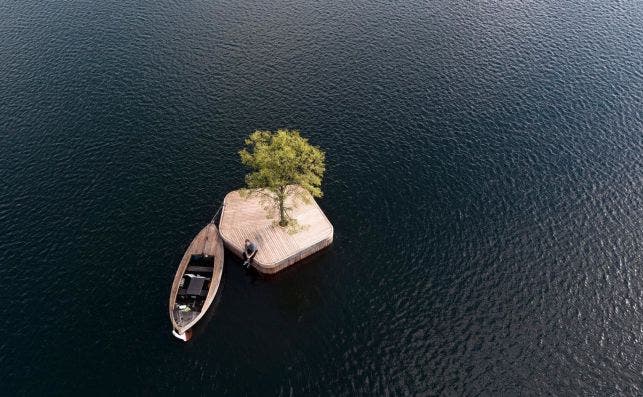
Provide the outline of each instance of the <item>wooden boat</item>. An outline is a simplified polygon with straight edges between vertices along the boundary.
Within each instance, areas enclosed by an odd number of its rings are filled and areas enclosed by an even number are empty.
[[[221,280],[224,258],[224,247],[216,226],[212,221],[202,229],[193,240],[183,256],[173,281],[169,302],[169,313],[173,328],[173,334],[178,338],[184,341],[190,340],[191,334],[191,328],[202,318],[214,299]]]

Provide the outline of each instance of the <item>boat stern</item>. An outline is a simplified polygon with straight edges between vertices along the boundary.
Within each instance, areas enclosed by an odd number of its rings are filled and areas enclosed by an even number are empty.
[[[173,329],[172,332],[173,335],[177,338],[185,342],[189,341],[191,337],[191,331],[189,330],[183,333],[179,333],[176,329]]]

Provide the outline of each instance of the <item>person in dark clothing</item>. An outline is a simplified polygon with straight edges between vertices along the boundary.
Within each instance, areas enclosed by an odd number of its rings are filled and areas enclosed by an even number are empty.
[[[245,260],[243,264],[244,267],[249,267],[253,259],[257,252],[257,248],[255,244],[250,241],[251,240],[246,239],[245,242],[244,250],[243,255]]]

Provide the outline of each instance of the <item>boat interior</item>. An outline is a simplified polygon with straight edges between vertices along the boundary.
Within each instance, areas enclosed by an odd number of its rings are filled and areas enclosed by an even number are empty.
[[[204,303],[209,289],[214,267],[214,256],[210,256],[201,254],[193,254],[181,280],[174,308],[174,317],[178,325],[182,326],[189,323],[199,314]]]

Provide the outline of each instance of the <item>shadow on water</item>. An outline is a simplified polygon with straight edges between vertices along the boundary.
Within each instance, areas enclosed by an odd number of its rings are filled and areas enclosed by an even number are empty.
[[[332,248],[332,243],[331,246],[325,248],[273,274],[263,273],[252,267],[245,269],[247,276],[252,283],[259,281],[281,281],[289,278],[297,272],[302,270],[302,268],[308,267],[326,261],[331,254]],[[238,258],[238,264],[241,268],[243,262]],[[234,255],[231,252],[230,255]]]

